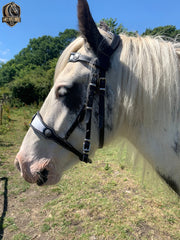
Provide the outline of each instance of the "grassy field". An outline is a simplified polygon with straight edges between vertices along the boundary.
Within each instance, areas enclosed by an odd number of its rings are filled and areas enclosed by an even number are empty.
[[[153,240],[180,240],[180,203],[177,197],[152,174],[151,178],[147,176],[143,182],[140,174],[133,170],[126,158],[126,151],[121,148],[121,157],[119,157],[119,147],[111,146],[98,151],[93,161],[93,165],[80,164],[66,172],[61,182],[54,186],[48,187],[38,187],[35,185],[30,185],[23,180],[18,172],[14,167],[13,162],[22,140],[28,127],[30,119],[36,111],[36,107],[24,107],[20,109],[10,109],[7,105],[4,110],[4,115],[3,124],[0,128],[0,239],[11,240],[31,240],[35,239],[42,240],[118,240],[124,239],[135,240],[144,239]]]

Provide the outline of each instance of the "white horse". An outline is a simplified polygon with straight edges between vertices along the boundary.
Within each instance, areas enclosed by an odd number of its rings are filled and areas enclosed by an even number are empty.
[[[29,182],[41,185],[58,183],[64,171],[80,161],[90,162],[88,156],[89,144],[83,152],[82,147],[85,134],[90,130],[91,138],[91,148],[89,153],[92,157],[98,147],[100,141],[106,145],[121,137],[128,139],[141,153],[149,162],[158,173],[176,193],[180,195],[180,74],[180,44],[165,41],[148,37],[130,37],[120,34],[120,44],[115,44],[112,52],[108,57],[109,50],[105,49],[111,45],[113,36],[108,32],[97,28],[93,20],[86,0],[78,0],[78,16],[81,35],[65,49],[58,62],[56,68],[53,86],[39,113],[34,117],[30,128],[25,137],[15,162],[23,177]],[[96,83],[103,70],[106,77],[105,110],[104,124],[98,109],[104,104],[99,103],[99,90],[93,91],[93,102],[92,115],[88,109],[87,105],[91,80],[95,77]],[[105,127],[100,134],[98,123]],[[104,59],[106,67],[102,66]],[[78,56],[82,58],[77,61]],[[90,129],[87,126],[89,121]],[[89,143],[86,140],[85,145]],[[101,80],[105,79],[101,76]]]

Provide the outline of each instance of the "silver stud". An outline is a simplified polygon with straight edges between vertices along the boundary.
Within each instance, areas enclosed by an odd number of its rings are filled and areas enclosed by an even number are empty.
[[[75,53],[74,58],[74,60],[78,60],[79,58],[79,53]]]
[[[49,138],[50,137],[52,136],[52,131],[49,129],[45,129],[44,131],[44,135]]]

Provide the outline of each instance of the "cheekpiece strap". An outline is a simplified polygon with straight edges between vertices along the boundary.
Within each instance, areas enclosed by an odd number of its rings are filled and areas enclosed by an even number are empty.
[[[87,94],[86,107],[86,113],[85,117],[86,127],[85,138],[83,144],[83,153],[85,158],[87,157],[90,151],[91,143],[91,125],[92,113],[93,107],[94,95],[96,94],[97,90],[97,80],[99,76],[99,70],[95,69],[97,70],[92,73],[92,75],[91,80],[88,86]]]
[[[97,52],[97,58],[93,59],[90,57],[81,54],[77,52],[75,53],[71,53],[69,60],[69,62],[85,62],[92,65],[93,72],[92,73],[90,82],[88,86],[86,102],[85,108],[86,112],[85,114],[86,128],[85,138],[83,144],[83,161],[86,162],[88,161],[88,155],[90,151],[91,143],[91,123],[93,106],[94,96],[98,91],[99,95],[99,148],[102,148],[104,144],[104,140],[105,118],[105,99],[106,83],[106,79],[105,75],[110,66],[110,57],[118,47],[121,41],[120,37],[117,35],[109,33],[111,41],[110,44],[105,37],[100,43]],[[96,68],[94,71],[94,66]]]

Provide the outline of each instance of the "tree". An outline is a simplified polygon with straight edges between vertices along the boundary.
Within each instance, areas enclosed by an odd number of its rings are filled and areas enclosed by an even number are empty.
[[[145,32],[141,35],[143,36],[147,35],[158,36],[164,36],[175,39],[179,34],[180,36],[180,30],[177,30],[175,26],[171,25],[166,25],[168,26],[163,26],[157,27],[153,29],[147,28]],[[178,41],[178,38],[177,39]]]
[[[125,28],[124,27],[122,24],[118,25],[116,17],[115,19],[111,18],[103,18],[100,22],[100,24],[97,24],[99,27],[101,23],[102,22],[106,23],[109,28],[109,30],[113,33],[118,34],[127,32],[127,29]]]
[[[71,29],[67,29],[63,32],[60,32],[58,36],[54,37],[50,36],[44,36],[37,38],[30,39],[27,47],[22,49],[13,59],[9,61],[5,64],[0,64],[0,87],[7,83],[11,82],[19,77],[23,78],[29,71],[36,69],[37,65],[47,71],[52,68],[51,60],[57,59],[70,42],[74,40],[78,36],[78,31]],[[51,72],[55,71],[53,69]]]
[[[1,65],[0,72],[0,86],[2,86],[7,83],[13,80],[18,70],[18,66],[14,63],[14,60],[11,60],[5,64]]]
[[[98,25],[98,28],[101,24],[101,22],[102,22],[106,23],[109,28],[109,29],[112,33],[117,34],[124,33],[129,36],[136,36],[137,34],[137,32],[130,32],[127,30],[128,29],[124,27],[123,24],[120,24],[118,25],[116,17],[115,19],[111,18],[107,18],[105,19],[103,18]]]

